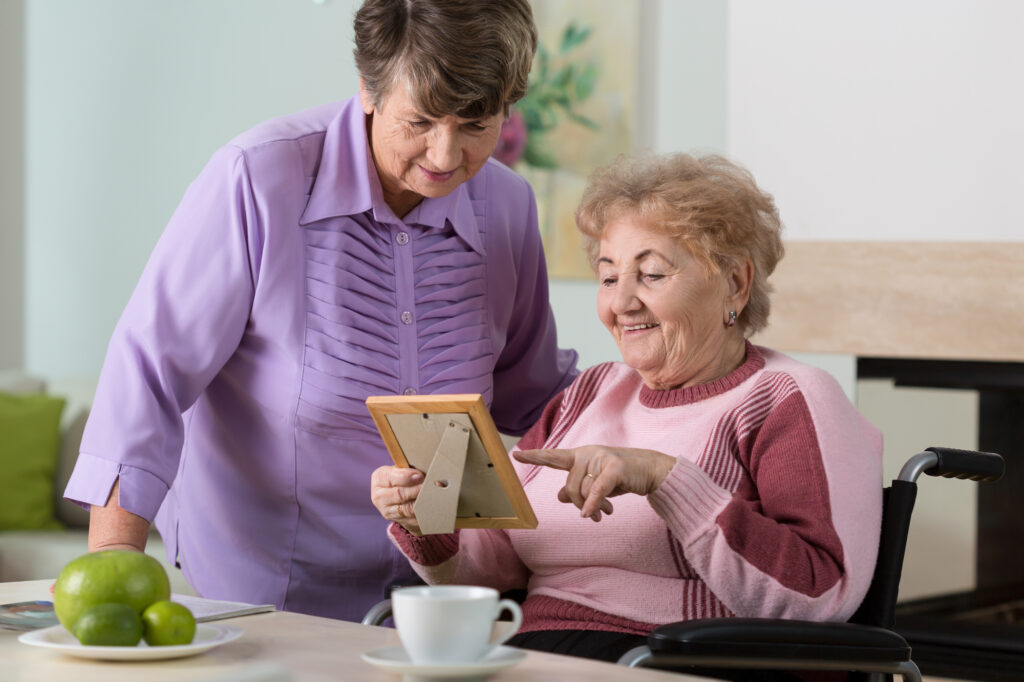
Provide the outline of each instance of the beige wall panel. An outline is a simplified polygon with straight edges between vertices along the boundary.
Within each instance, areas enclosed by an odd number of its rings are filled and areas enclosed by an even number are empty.
[[[787,242],[787,252],[771,280],[775,284],[769,328],[755,338],[755,342],[788,351],[844,353],[861,356],[1013,361],[1024,361],[1024,243],[827,242]]]

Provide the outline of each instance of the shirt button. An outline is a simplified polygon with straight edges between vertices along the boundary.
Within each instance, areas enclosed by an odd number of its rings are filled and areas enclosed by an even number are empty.
[[[401,321],[407,325],[412,323],[413,319],[411,312],[407,311],[401,312]]]
[[[413,395],[417,393],[417,389],[410,387],[408,387],[403,391],[405,395]]]
[[[410,238],[408,233],[403,231],[396,234],[396,242],[400,245],[404,245],[408,243]]]

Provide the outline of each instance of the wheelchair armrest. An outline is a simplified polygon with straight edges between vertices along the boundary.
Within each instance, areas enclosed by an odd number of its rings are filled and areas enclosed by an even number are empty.
[[[648,636],[648,644],[653,655],[743,658],[809,659],[823,661],[847,660],[851,657],[866,661],[910,660],[910,648],[905,639],[895,632],[881,628],[854,624],[754,618],[725,618],[686,621],[659,626]]]
[[[392,615],[392,604],[389,598],[377,603],[369,609],[362,619],[361,624],[366,625],[382,625],[386,619]]]

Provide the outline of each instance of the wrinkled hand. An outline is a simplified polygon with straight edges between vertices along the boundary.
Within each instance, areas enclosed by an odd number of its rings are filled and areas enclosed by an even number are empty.
[[[371,501],[384,518],[398,523],[411,533],[420,534],[418,522],[413,511],[413,505],[422,487],[424,476],[418,469],[384,466],[373,471],[371,478]]]
[[[581,510],[581,516],[598,522],[603,514],[613,513],[613,505],[607,498],[629,493],[647,495],[656,490],[677,461],[668,455],[656,451],[595,445],[588,445],[572,449],[528,450],[513,452],[515,458],[522,462],[546,466],[568,472],[565,485],[558,491],[558,498],[561,502],[573,504]]]

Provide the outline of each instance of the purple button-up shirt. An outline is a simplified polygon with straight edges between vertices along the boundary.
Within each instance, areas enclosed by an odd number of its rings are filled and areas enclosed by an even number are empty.
[[[258,125],[217,152],[187,192],[156,247],[111,339],[79,458],[64,496],[82,504],[103,505],[118,476],[121,507],[156,523],[172,560],[176,559],[200,596],[276,604],[279,608],[354,620],[385,595],[385,586],[413,575],[385,535],[386,523],[369,501],[371,470],[392,462],[364,404],[367,395],[406,393],[482,393],[502,431],[521,434],[534,422],[547,402],[574,378],[576,354],[557,348],[534,197],[526,181],[493,160],[448,196],[424,201],[401,220],[386,206],[373,165],[358,97]]]

